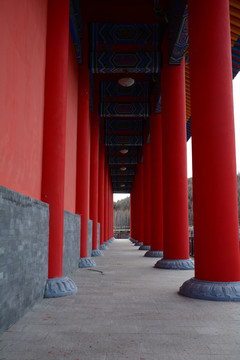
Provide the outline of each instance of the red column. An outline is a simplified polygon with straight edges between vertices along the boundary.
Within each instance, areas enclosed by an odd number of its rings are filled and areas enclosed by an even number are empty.
[[[109,229],[108,242],[109,244],[112,243],[113,239],[113,198],[112,185],[110,173],[109,171]]]
[[[87,25],[88,24],[84,23],[83,44],[83,54],[82,65],[79,66],[79,82],[78,105],[78,117],[77,150],[77,173],[76,196],[76,212],[81,215],[81,229],[80,252],[80,258],[79,267],[95,266],[96,265],[94,261],[87,256],[91,256],[91,249],[88,249],[88,229],[89,207],[90,172],[90,123],[89,100],[89,80],[88,57]]]
[[[151,250],[146,253],[145,256],[152,257],[163,257],[163,204],[162,181],[162,114],[157,114],[152,112],[150,119],[150,148],[151,146],[150,156],[151,180],[150,178],[151,196],[151,211],[150,209],[151,217]]]
[[[193,288],[197,287],[199,291],[194,293],[185,291],[191,281],[184,285],[180,292],[188,296],[216,300],[240,300],[240,275],[239,252],[237,191],[235,149],[232,78],[231,44],[230,35],[229,0],[195,1],[190,0],[189,5],[189,19],[191,90],[192,131],[193,175],[194,203],[194,237],[195,261],[196,267],[194,284]],[[202,30],[199,34],[200,11],[201,15]],[[204,52],[200,51],[204,46]]]
[[[140,226],[140,219],[139,212],[140,204],[139,187],[139,168],[137,164],[136,168],[135,181],[134,179],[135,185],[135,194],[136,200],[135,207],[136,205],[135,216],[135,231],[136,236],[135,241],[136,239],[135,243],[137,243],[139,242]]]
[[[102,253],[98,251],[97,236],[98,214],[98,182],[99,160],[99,113],[98,109],[99,101],[99,82],[94,82],[94,107],[93,112],[91,115],[91,134],[90,157],[90,218],[93,222],[92,233],[92,251],[93,249],[92,256],[98,256]]]
[[[130,240],[133,239],[133,233],[134,235],[133,226],[133,210],[134,212],[133,207],[133,188],[130,195]]]
[[[131,192],[130,197],[130,218],[131,222],[130,227],[131,225],[131,235],[130,239],[133,243],[137,242],[137,190],[137,177],[135,176]]]
[[[105,174],[104,199],[104,207],[105,205],[104,212],[104,241],[107,242],[108,240],[108,221],[109,217],[108,210],[108,194],[109,196],[108,189],[108,183],[109,181],[108,170],[107,153],[105,153]]]
[[[143,185],[143,162],[140,161],[138,164],[138,174],[137,172],[138,179],[138,183],[137,181],[138,187],[138,194],[139,198],[138,207],[138,225],[139,229],[138,234],[138,242],[134,244],[136,245],[134,246],[141,246],[143,245],[144,237],[144,212],[143,193],[144,190]]]
[[[185,89],[185,66],[184,61],[179,65],[168,65],[167,56],[167,48],[165,48],[162,72],[162,134],[163,168],[163,228],[164,250],[164,258],[158,261],[155,267],[177,269],[193,269],[193,262],[189,258],[188,219],[188,200],[187,177],[186,131]]]
[[[104,121],[103,119],[101,120],[100,133],[99,156],[99,192],[98,213],[98,220],[100,224],[100,250],[104,243],[104,202],[105,196],[104,197],[105,168],[105,155],[104,134]]]
[[[52,0],[48,5],[47,41],[46,62],[45,89],[44,135],[43,146],[42,190],[42,200],[48,203],[50,212],[49,227],[49,243],[48,280],[45,292],[45,297],[57,297],[71,294],[76,292],[77,288],[73,282],[68,284],[62,276],[63,244],[64,204],[65,153],[66,123],[67,95],[68,63],[69,35],[69,1],[65,0]],[[63,286],[59,289],[56,282],[66,282],[66,291]],[[58,10],[58,16],[56,16],[56,7]]]
[[[144,230],[143,245],[138,249],[141,250],[150,250],[151,246],[151,193],[151,189],[150,182],[151,178],[150,173],[151,169],[150,168],[150,144],[146,142],[143,146],[143,210],[144,226]]]

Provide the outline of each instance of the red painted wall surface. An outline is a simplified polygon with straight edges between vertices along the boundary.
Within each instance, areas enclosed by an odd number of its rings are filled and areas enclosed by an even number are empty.
[[[73,44],[71,36],[70,35],[69,42],[69,51],[68,74],[68,87],[67,110],[66,137],[66,151],[65,174],[65,183],[64,206],[65,210],[75,213],[76,193],[76,166],[77,144],[77,123],[78,101],[78,66],[76,58],[75,50]]]
[[[46,42],[47,0],[0,0],[0,7],[0,129],[0,184],[4,186],[37,199],[41,199],[42,148],[43,128],[44,96],[45,64]]]

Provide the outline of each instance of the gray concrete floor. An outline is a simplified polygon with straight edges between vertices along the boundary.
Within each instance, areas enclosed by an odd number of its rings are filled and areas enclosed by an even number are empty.
[[[157,259],[143,258],[145,251],[140,251],[127,240],[116,240],[105,253],[104,257],[95,258],[98,267],[91,269],[79,269],[70,276],[76,283],[79,290],[77,294],[72,296],[54,299],[45,299],[37,305],[0,337],[0,360],[89,360],[121,360],[125,359],[134,360],[181,360],[185,359],[204,360],[240,360],[240,303],[221,303],[184,298],[177,294],[178,289],[184,281],[193,276],[193,271],[160,270],[152,268]]]

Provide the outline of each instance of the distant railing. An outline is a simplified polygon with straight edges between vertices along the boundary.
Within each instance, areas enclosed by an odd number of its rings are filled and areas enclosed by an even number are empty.
[[[120,227],[115,227],[114,230],[114,237],[118,239],[120,239],[129,238],[130,234],[130,230],[129,226],[124,226]]]

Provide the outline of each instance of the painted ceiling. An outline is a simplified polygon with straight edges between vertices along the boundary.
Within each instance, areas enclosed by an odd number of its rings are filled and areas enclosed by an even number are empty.
[[[149,141],[149,118],[152,111],[161,113],[161,83],[160,79],[161,59],[161,43],[165,29],[168,27],[170,41],[169,50],[169,64],[179,64],[185,56],[186,72],[185,78],[186,86],[186,125],[187,141],[191,136],[191,115],[188,47],[188,13],[187,0],[134,0],[130,1],[122,0],[116,12],[112,1],[106,0],[98,1],[92,0],[88,10],[91,15],[89,21],[89,60],[91,92],[90,100],[91,108],[93,103],[93,92],[97,90],[94,85],[97,76],[100,83],[99,107],[99,116],[104,122],[104,139],[114,192],[130,192],[134,178],[137,163],[142,160],[142,146],[145,141]],[[232,66],[234,78],[240,69],[240,0],[230,0],[230,13],[232,48]],[[70,28],[78,62],[81,63],[82,53],[81,45],[82,37],[82,10],[78,0],[70,0]],[[118,81],[121,78],[134,78],[134,84],[128,87],[121,86]],[[150,97],[154,87],[156,101],[150,105]]]

